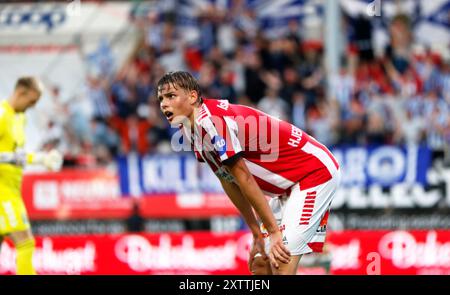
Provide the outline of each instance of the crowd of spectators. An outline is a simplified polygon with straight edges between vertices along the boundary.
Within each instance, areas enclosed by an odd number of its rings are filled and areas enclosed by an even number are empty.
[[[389,25],[390,43],[381,56],[376,56],[370,48],[349,37],[347,47],[342,57],[340,71],[328,80],[324,63],[324,45],[322,41],[305,40],[298,22],[292,19],[285,34],[275,37],[267,37],[264,31],[259,29],[255,12],[237,5],[226,11],[216,9],[212,6],[198,13],[198,30],[201,37],[194,42],[187,42],[181,37],[175,14],[150,11],[146,16],[132,20],[142,35],[127,62],[114,71],[106,66],[106,70],[89,75],[83,95],[60,109],[65,115],[58,138],[66,137],[69,155],[94,155],[85,163],[107,165],[118,155],[133,152],[141,154],[169,151],[172,130],[160,113],[154,87],[158,79],[168,70],[188,70],[199,80],[204,97],[227,99],[231,102],[253,106],[272,115],[289,121],[308,132],[328,146],[344,144],[427,144],[432,150],[444,150],[450,143],[450,61],[423,46],[419,48],[412,38],[412,28],[408,17],[401,15],[394,18]],[[351,23],[347,21],[346,31],[351,31]]]

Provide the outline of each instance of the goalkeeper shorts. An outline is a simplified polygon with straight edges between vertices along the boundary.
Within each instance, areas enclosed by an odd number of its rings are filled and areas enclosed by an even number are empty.
[[[6,235],[15,232],[27,230],[31,227],[28,219],[27,212],[25,206],[21,197],[13,196],[5,196],[0,190],[0,235]]]
[[[318,186],[304,190],[301,189],[298,183],[293,186],[288,196],[281,196],[277,198],[273,198],[269,201],[269,205],[275,217],[283,237],[283,242],[292,255],[299,255],[314,252],[321,252],[325,241],[328,217],[332,200],[339,185],[341,176],[338,169],[330,180]],[[270,241],[267,231],[262,224],[261,229],[265,242],[265,250],[267,254],[269,253]]]

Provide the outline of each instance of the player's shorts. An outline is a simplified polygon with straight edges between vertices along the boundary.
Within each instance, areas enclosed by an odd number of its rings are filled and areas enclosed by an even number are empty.
[[[339,185],[341,176],[338,169],[332,179],[318,186],[304,190],[299,187],[299,184],[295,184],[288,196],[273,198],[268,202],[270,206],[280,229],[282,233],[283,242],[292,255],[299,255],[314,252],[321,252],[325,241],[327,224],[330,207],[332,201],[336,190]],[[261,230],[265,239],[265,252],[269,253],[270,242],[267,230],[261,224]]]
[[[28,218],[26,209],[22,199],[20,196],[8,196],[1,191],[0,192],[1,196],[0,197],[0,235],[6,235],[15,232],[27,230],[30,228],[30,224]]]

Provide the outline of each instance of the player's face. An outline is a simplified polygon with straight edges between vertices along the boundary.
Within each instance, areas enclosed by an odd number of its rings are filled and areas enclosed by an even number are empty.
[[[160,103],[160,108],[163,113],[171,125],[176,126],[180,124],[184,123],[192,118],[195,104],[197,97],[195,90],[190,92],[175,85],[175,86],[170,83],[162,85],[158,89],[158,99]]]
[[[27,89],[20,92],[20,98],[18,106],[18,110],[19,112],[23,112],[27,110],[28,108],[32,107],[37,103],[41,96],[40,92],[34,89]]]

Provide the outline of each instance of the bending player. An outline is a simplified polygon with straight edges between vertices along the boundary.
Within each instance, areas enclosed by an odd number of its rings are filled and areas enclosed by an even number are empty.
[[[31,230],[25,207],[21,195],[21,191],[22,167],[27,164],[43,165],[52,170],[59,170],[62,164],[62,156],[55,150],[48,153],[26,153],[23,151],[25,140],[24,130],[25,122],[24,112],[29,108],[35,105],[41,96],[42,91],[42,87],[39,81],[33,77],[22,77],[17,80],[13,95],[7,100],[0,101],[0,248],[4,237],[9,236],[12,240],[16,249],[16,274],[36,274],[32,264],[32,259],[35,243]]]
[[[220,180],[225,192],[241,213],[253,235],[253,245],[250,252],[249,267],[253,274],[295,274],[302,255],[311,252],[321,252],[325,240],[326,228],[330,205],[340,181],[340,171],[337,161],[327,148],[297,127],[249,107],[231,104],[226,100],[202,99],[198,82],[188,72],[171,72],[164,75],[157,84],[157,93],[161,110],[172,125],[180,127],[184,137],[189,141],[197,159],[208,164]],[[262,222],[258,224],[254,211]],[[267,202],[265,196],[273,197]]]

